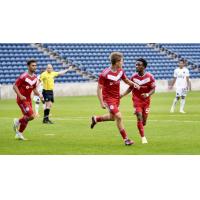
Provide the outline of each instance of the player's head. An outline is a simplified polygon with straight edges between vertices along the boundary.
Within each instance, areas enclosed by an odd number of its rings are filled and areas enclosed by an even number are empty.
[[[48,64],[46,70],[49,74],[50,73],[53,71],[53,66],[50,64]]]
[[[147,66],[147,64],[148,64],[146,60],[142,58],[138,58],[140,59],[137,59],[135,64],[136,68],[137,73],[138,72],[141,72],[145,70]]]
[[[123,54],[119,52],[113,52],[111,53],[109,59],[110,57],[110,61],[112,66],[116,66],[118,68],[122,68],[123,64]]]
[[[35,72],[37,68],[37,61],[34,59],[30,59],[27,61],[27,65],[28,69],[31,73],[35,73]]]
[[[184,59],[180,59],[179,62],[179,68],[183,68],[185,65],[185,60]]]

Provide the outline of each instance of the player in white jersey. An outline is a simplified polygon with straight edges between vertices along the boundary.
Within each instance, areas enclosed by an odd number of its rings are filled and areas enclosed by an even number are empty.
[[[40,100],[39,96],[34,95],[33,100],[35,103],[35,113],[38,118],[39,115],[39,108],[41,100]],[[43,87],[43,83],[39,81],[38,81],[37,85],[37,89],[40,94],[42,95]],[[40,75],[37,76],[38,80],[40,80]],[[43,104],[43,109],[45,109],[45,104]]]
[[[176,96],[173,102],[170,112],[174,112],[176,104],[179,100],[181,97],[180,106],[180,113],[186,113],[184,112],[185,100],[186,96],[190,86],[189,79],[189,71],[185,66],[185,60],[181,59],[179,62],[179,67],[174,70],[174,78],[170,87],[170,89],[172,89],[175,83],[176,92]]]

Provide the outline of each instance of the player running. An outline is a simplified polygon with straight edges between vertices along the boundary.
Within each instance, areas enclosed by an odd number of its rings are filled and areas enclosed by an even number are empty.
[[[116,120],[117,127],[125,143],[125,145],[131,145],[134,143],[132,140],[128,139],[128,137],[123,124],[121,112],[119,111],[120,97],[120,80],[122,80],[127,84],[136,88],[139,89],[139,86],[131,81],[127,78],[123,69],[122,70],[123,62],[123,54],[119,52],[115,52],[111,53],[110,58],[111,66],[105,69],[99,76],[98,84],[97,89],[97,95],[100,102],[100,104],[103,109],[107,108],[109,110],[109,114],[104,115],[100,116],[93,116],[91,119],[91,128],[92,128],[99,122],[112,121]]]
[[[173,113],[175,109],[176,104],[179,100],[181,96],[180,109],[180,113],[186,113],[184,112],[185,100],[186,96],[189,89],[190,84],[189,79],[189,70],[185,67],[185,63],[184,59],[181,59],[179,62],[179,67],[174,70],[174,78],[170,87],[169,86],[169,90],[170,88],[171,90],[176,82],[175,88],[176,86],[176,96],[174,100],[173,101],[172,108],[171,106],[170,112]]]
[[[132,91],[132,98],[133,104],[137,118],[137,126],[141,137],[142,143],[143,144],[144,144],[148,143],[147,139],[146,139],[144,131],[144,127],[146,124],[148,115],[150,108],[150,104],[151,98],[150,100],[151,95],[153,95],[155,91],[155,80],[152,74],[149,73],[145,71],[145,70],[147,66],[147,62],[144,58],[140,58],[136,60],[136,72],[138,72],[132,75],[131,81],[135,82],[136,83],[140,86],[140,90],[138,90],[133,87],[129,87],[121,96],[121,98],[128,94]]]
[[[33,100],[35,103],[35,116],[38,117],[39,117],[39,108],[41,101],[39,96],[35,95],[34,94]],[[39,81],[40,77],[40,75],[37,76],[38,80],[37,87],[39,93],[42,95],[43,87],[43,82]],[[43,110],[45,110],[45,104],[43,104]]]
[[[56,72],[53,70],[53,66],[50,64],[48,64],[45,72],[43,72],[40,76],[40,81],[43,82],[43,91],[42,93],[44,98],[45,104],[44,115],[43,119],[43,123],[48,124],[53,124],[53,123],[50,119],[49,121],[49,116],[50,110],[54,101],[54,95],[53,91],[54,87],[54,78],[65,74],[66,73],[73,68],[71,67],[73,66],[69,66],[68,69],[63,70],[58,72]]]
[[[32,108],[31,95],[32,91],[33,91],[35,95],[39,96],[41,100],[43,100],[43,96],[39,93],[36,87],[38,81],[37,76],[33,73],[35,73],[37,67],[36,60],[32,59],[27,62],[28,70],[28,72],[25,72],[19,76],[13,86],[13,88],[17,95],[17,103],[21,110],[23,114],[23,117],[19,119],[14,119],[13,123],[13,127],[16,134],[15,139],[25,140],[23,133],[27,126],[28,122],[34,119],[35,115]]]

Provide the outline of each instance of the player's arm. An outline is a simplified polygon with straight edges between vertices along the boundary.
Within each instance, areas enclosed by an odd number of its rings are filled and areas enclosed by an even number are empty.
[[[131,87],[133,87],[139,90],[140,88],[140,86],[127,78],[123,79],[122,79],[125,83]]]
[[[191,90],[190,79],[189,81],[189,76],[186,77],[187,85],[187,89],[188,91]]]
[[[140,95],[143,96],[145,98],[147,98],[151,96],[155,93],[155,87],[156,89],[155,81],[154,77],[151,77],[151,82],[150,89],[151,89],[148,93],[144,93]]]
[[[21,78],[19,77],[16,81],[13,86],[13,89],[17,95],[20,99],[21,101],[26,100],[26,97],[21,94],[18,88],[18,87],[21,83]]]
[[[122,98],[127,95],[132,91],[132,87],[129,87],[125,92],[120,95],[120,98]]]
[[[62,76],[63,75],[72,69],[72,66],[70,66],[70,67],[64,70],[62,70],[58,72],[58,76]]]
[[[149,93],[144,93],[140,95],[143,96],[145,98],[149,97],[155,93],[155,88],[152,89],[152,91],[151,89]]]
[[[171,86],[170,84],[169,89],[172,89],[175,83],[177,78],[175,76],[174,79],[172,81]]]
[[[97,95],[101,106],[104,110],[106,108],[104,102],[103,103],[102,89],[103,86],[102,85],[98,83],[97,90]]]

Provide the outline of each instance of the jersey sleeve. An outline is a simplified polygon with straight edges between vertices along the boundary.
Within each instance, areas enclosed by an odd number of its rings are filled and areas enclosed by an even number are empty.
[[[16,79],[15,84],[18,88],[21,84],[22,84],[24,80],[24,77],[25,76],[21,75]]]
[[[105,78],[101,73],[99,76],[98,82],[100,85],[104,85],[105,79]]]
[[[175,68],[174,73],[174,78],[177,78],[177,70]]]
[[[123,73],[121,79],[123,80],[127,79],[127,77],[124,70],[123,69]]]
[[[59,74],[59,72],[53,72],[53,77],[57,77]]]

